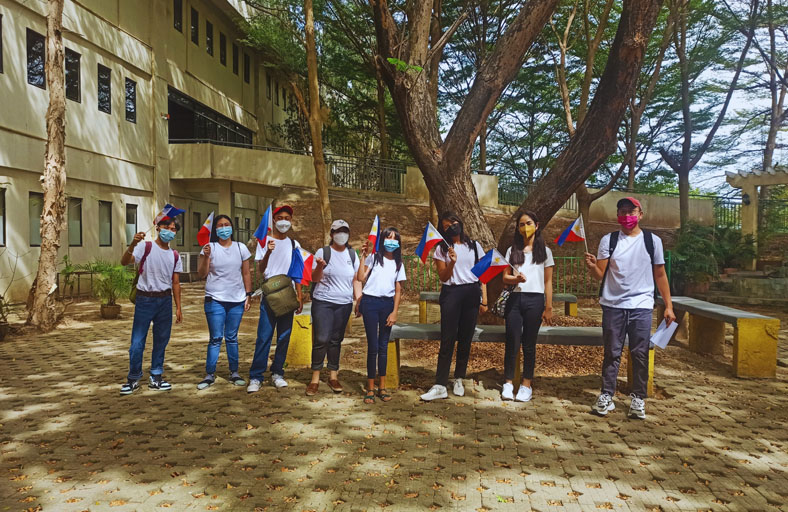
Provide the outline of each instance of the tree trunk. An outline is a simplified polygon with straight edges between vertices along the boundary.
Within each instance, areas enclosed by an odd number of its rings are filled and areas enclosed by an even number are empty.
[[[62,40],[62,17],[64,0],[47,0],[47,28],[45,69],[47,86],[49,93],[49,104],[46,115],[46,124],[47,136],[44,172],[42,178],[42,185],[44,192],[44,201],[40,224],[41,243],[38,270],[31,293],[32,298],[27,322],[45,332],[53,329],[58,321],[58,313],[55,300],[57,283],[57,259],[61,233],[65,223],[66,202],[65,197],[66,174],[65,159],[65,102],[64,79],[64,52]]]
[[[586,233],[588,233],[588,228],[590,221],[590,208],[592,203],[595,199],[586,186],[583,183],[575,192],[578,208],[578,213],[582,218],[584,227],[586,227]],[[587,234],[585,238],[589,238]]]
[[[680,224],[683,229],[689,220],[689,191],[690,187],[689,178],[689,169],[681,169],[677,172],[679,181],[680,217]]]
[[[479,137],[479,171],[484,174],[487,170],[487,163],[486,159],[487,153],[487,123],[485,122],[482,126]]]
[[[385,86],[380,75],[380,71],[376,68],[377,98],[377,117],[380,142],[380,151],[381,159],[387,160],[390,159],[390,144],[386,121],[386,95]]]
[[[307,61],[309,104],[309,124],[312,143],[312,153],[315,172],[316,187],[318,192],[325,239],[326,243],[330,243],[330,228],[332,221],[332,216],[328,193],[328,184],[326,168],[323,152],[322,135],[323,118],[319,92],[317,56],[314,23],[313,0],[304,0],[306,57]]]

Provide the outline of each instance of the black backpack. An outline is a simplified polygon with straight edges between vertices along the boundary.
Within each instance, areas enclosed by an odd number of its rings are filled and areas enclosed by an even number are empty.
[[[609,262],[617,245],[620,231],[617,231],[610,233],[609,242],[609,248],[608,263],[603,274],[599,290],[599,295],[601,298],[606,278],[609,270]],[[644,242],[651,261],[652,267],[653,267],[655,258],[654,253],[655,253],[653,235],[651,231],[643,229],[642,230],[644,237]]]

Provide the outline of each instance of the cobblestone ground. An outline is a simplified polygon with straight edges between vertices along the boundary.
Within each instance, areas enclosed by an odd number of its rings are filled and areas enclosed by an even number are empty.
[[[657,354],[659,398],[648,401],[646,422],[625,419],[628,400],[617,396],[617,409],[604,419],[588,414],[598,386],[597,376],[537,377],[534,400],[527,404],[501,404],[498,389],[468,384],[466,396],[427,404],[418,402],[419,389],[396,391],[392,403],[364,406],[360,394],[364,379],[362,342],[351,337],[345,349],[344,394],[332,395],[324,383],[314,400],[304,397],[307,370],[289,371],[290,387],[279,391],[268,385],[252,396],[222,379],[205,392],[194,389],[202,375],[207,334],[198,287],[188,286],[184,325],[175,327],[167,353],[166,376],[175,386],[171,392],[140,391],[130,397],[119,397],[118,390],[125,377],[132,308],[126,306],[120,320],[100,321],[95,302],[71,305],[67,322],[48,336],[18,336],[0,344],[3,369],[0,375],[0,510],[228,510],[530,510],[784,510],[788,491],[787,369],[779,368],[778,380],[740,380],[730,377],[730,358],[700,357],[677,345]],[[249,314],[241,328],[242,371],[249,370],[257,314]],[[418,354],[404,354],[411,361],[418,361]],[[403,321],[416,310],[410,306]]]

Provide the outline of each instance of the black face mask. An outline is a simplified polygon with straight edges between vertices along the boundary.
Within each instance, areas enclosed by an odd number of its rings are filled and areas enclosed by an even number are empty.
[[[447,236],[451,237],[455,237],[460,235],[462,232],[462,227],[460,223],[455,223],[448,227],[445,231]]]

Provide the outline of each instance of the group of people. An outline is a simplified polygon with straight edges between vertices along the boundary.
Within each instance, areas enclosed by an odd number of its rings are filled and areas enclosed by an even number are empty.
[[[258,244],[254,260],[264,280],[255,348],[247,382],[239,373],[238,329],[253,296],[250,266],[251,253],[245,244],[234,241],[231,218],[221,214],[214,219],[215,241],[203,246],[198,260],[198,275],[206,280],[204,307],[209,332],[205,376],[196,386],[201,390],[215,384],[217,360],[224,339],[232,385],[247,386],[248,394],[259,391],[268,367],[271,344],[275,330],[278,339],[270,371],[270,383],[277,388],[288,387],[284,369],[294,317],[303,311],[305,292],[301,283],[288,277],[301,244],[287,236],[292,226],[293,208],[285,204],[272,210],[274,227],[263,244]],[[367,382],[364,403],[387,402],[392,398],[386,384],[388,345],[392,327],[397,321],[405,274],[399,230],[391,226],[382,232],[375,248],[365,241],[359,254],[349,245],[350,227],[345,220],[335,220],[330,227],[331,243],[315,252],[311,270],[312,376],[305,393],[311,397],[319,391],[321,369],[329,367],[328,388],[338,394],[344,390],[338,376],[342,341],[351,313],[362,317],[367,339]],[[674,321],[660,237],[639,227],[644,212],[638,199],[629,197],[617,203],[620,230],[603,236],[596,256],[586,253],[585,261],[591,275],[600,281],[604,350],[601,391],[591,410],[602,417],[615,408],[613,399],[620,360],[626,337],[632,358],[634,379],[629,416],[644,419],[648,372],[648,355],[655,285],[665,301],[665,320]],[[542,236],[543,224],[534,212],[526,211],[516,220],[503,277],[508,294],[504,308],[506,339],[501,399],[523,402],[531,401],[538,334],[542,323],[550,323],[552,316],[552,283],[554,259]],[[466,234],[461,219],[451,211],[440,214],[437,228],[443,239],[437,246],[432,257],[440,279],[441,338],[434,385],[420,397],[425,401],[447,398],[451,363],[455,359],[452,389],[455,396],[463,396],[471,343],[479,314],[488,311],[487,289],[472,270],[484,254],[484,248]],[[120,261],[124,264],[137,263],[136,302],[131,340],[129,372],[120,394],[133,394],[142,378],[142,357],[148,330],[153,323],[153,344],[149,389],[168,390],[172,387],[163,377],[164,356],[172,324],[172,303],[174,297],[176,324],[182,321],[179,275],[183,268],[178,253],[168,246],[179,228],[176,220],[167,218],[157,223],[157,240],[140,244],[146,235],[138,232]],[[513,383],[519,350],[523,353],[522,381]]]

